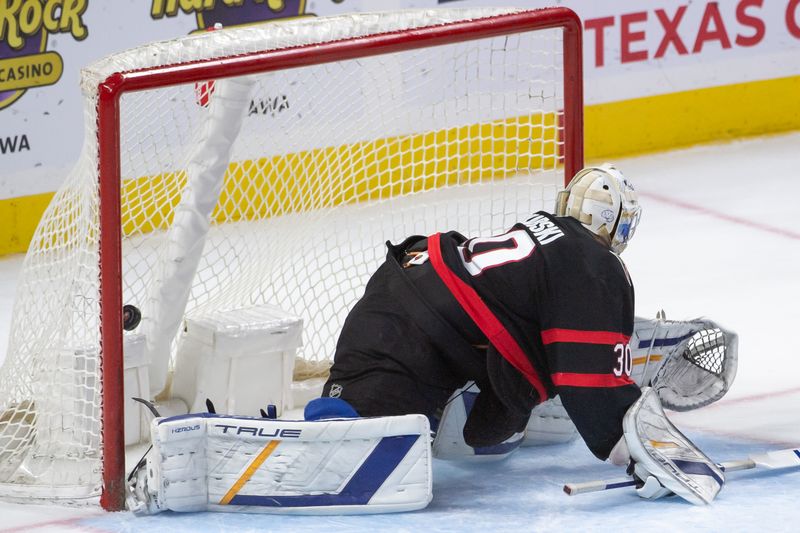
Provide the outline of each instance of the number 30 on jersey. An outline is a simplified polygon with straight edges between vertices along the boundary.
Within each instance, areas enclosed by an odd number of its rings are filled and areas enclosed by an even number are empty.
[[[630,346],[628,343],[617,343],[614,348],[614,351],[617,356],[617,364],[613,370],[615,376],[621,377],[623,374],[630,377],[632,369],[632,354]]]

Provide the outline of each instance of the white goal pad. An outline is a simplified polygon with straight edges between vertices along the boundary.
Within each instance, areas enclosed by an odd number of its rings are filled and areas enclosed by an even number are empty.
[[[426,507],[432,498],[430,430],[427,418],[421,415],[310,421],[275,420],[211,415],[187,415],[154,420],[152,426],[153,447],[144,469],[140,469],[129,499],[129,506],[138,513],[155,513],[163,511],[208,511],[310,514],[353,514],[410,511]]]

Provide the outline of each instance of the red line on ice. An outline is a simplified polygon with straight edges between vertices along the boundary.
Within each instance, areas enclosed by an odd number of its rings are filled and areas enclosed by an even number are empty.
[[[14,533],[26,531],[33,531],[44,528],[50,528],[54,526],[60,526],[73,527],[77,530],[82,531],[98,533],[108,533],[110,531],[92,526],[81,524],[82,521],[103,516],[103,514],[99,514],[94,516],[87,516],[64,519],[60,519],[37,523],[23,525],[0,529],[0,533]]]
[[[760,434],[748,431],[740,431],[709,428],[700,424],[694,424],[690,421],[682,420],[680,413],[673,413],[681,427],[688,427],[717,435],[729,437],[746,439],[767,444],[777,445],[785,448],[789,448],[797,446],[797,441],[785,441],[772,438],[766,438]],[[703,409],[711,410],[724,409],[730,406],[745,403],[756,403],[763,400],[768,400],[784,396],[790,396],[800,394],[800,387],[787,389],[771,392],[761,393],[730,399],[725,399],[707,406]]]
[[[663,203],[716,218],[755,229],[796,240],[800,240],[800,234],[792,231],[740,217],[738,217],[697,205],[681,200],[654,193],[637,191],[640,196]]]
[[[793,395],[800,393],[800,387],[788,389],[770,392],[761,393],[729,399],[724,399],[718,402],[705,407],[704,409],[721,408],[740,403],[748,403],[766,399],[770,399],[782,396]]]

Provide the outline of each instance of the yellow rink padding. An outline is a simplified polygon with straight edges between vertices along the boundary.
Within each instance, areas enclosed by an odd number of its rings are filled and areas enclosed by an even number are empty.
[[[459,128],[403,138],[396,138],[300,153],[285,158],[253,161],[234,170],[226,183],[221,202],[214,215],[216,220],[238,220],[258,217],[265,212],[289,212],[327,205],[360,201],[371,197],[365,191],[376,183],[396,183],[401,175],[413,176],[402,191],[422,190],[450,183],[466,170],[472,180],[506,176],[518,167],[538,166],[538,162],[526,159],[538,153],[552,158],[554,129],[546,127],[552,116],[538,126],[550,135],[545,141],[525,142],[540,134],[534,122],[526,125],[523,121]],[[717,87],[590,106],[585,109],[585,159],[589,162],[747,136],[800,130],[800,76]],[[48,193],[0,201],[0,255],[23,252],[27,249],[35,227],[52,195]],[[126,190],[131,196],[133,209],[125,220],[126,232],[143,223],[140,232],[165,227],[173,206],[156,207],[153,199],[180,185],[181,174],[165,174],[156,179],[152,177],[126,182]],[[309,194],[305,203],[300,200],[302,191],[317,192],[345,171],[357,176],[373,176],[357,185],[355,176],[329,196]],[[322,161],[318,182],[298,185],[293,176],[312,160]],[[501,141],[476,136],[470,128],[506,128]],[[438,135],[456,139],[451,145],[436,148],[431,141]],[[491,147],[504,155],[482,156],[477,152],[495,143],[503,145]],[[258,202],[245,202],[252,207],[242,211],[236,208],[244,197],[263,198]],[[375,158],[378,153],[393,155],[385,163],[378,165]],[[391,190],[380,186],[372,196],[385,197]],[[135,192],[147,180],[149,193]]]
[[[25,252],[28,248],[39,220],[53,197],[55,193],[44,193],[17,198],[0,200],[0,255],[4,255]]]
[[[800,129],[800,76],[737,84],[589,106],[585,110],[585,133],[586,161],[590,161],[651,152],[743,137],[790,131]]]
[[[212,216],[217,223],[262,219],[271,216],[389,198],[454,185],[506,178],[535,168],[555,168],[558,148],[556,140],[556,115],[538,114],[489,123],[463,126],[425,133],[388,138],[229,164],[223,189]],[[130,208],[123,211],[123,232],[127,235],[144,233],[168,227],[186,177],[184,172],[177,172],[125,181],[123,189],[123,204]]]

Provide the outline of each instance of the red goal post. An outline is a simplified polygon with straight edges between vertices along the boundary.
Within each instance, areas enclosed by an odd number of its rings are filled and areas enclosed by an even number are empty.
[[[99,324],[100,332],[99,367],[102,396],[100,402],[100,440],[102,463],[102,489],[100,503],[106,510],[121,510],[125,504],[125,458],[123,362],[123,324],[122,315],[123,297],[123,228],[125,224],[121,210],[123,189],[121,103],[125,95],[153,89],[309,67],[486,39],[554,29],[562,31],[561,56],[563,79],[563,106],[559,106],[554,144],[565,184],[583,165],[582,27],[579,18],[568,8],[547,8],[535,10],[502,12],[485,16],[359,35],[285,47],[279,46],[225,56],[217,56],[115,72],[100,82],[96,89],[96,147],[99,184]]]

